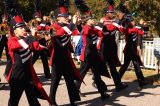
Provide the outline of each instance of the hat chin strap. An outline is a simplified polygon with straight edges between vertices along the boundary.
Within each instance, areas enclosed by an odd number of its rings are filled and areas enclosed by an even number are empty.
[[[13,25],[13,29],[23,26],[25,26],[25,23],[21,22],[23,23],[17,23],[14,27]]]
[[[107,13],[114,13],[114,10],[109,10],[107,11],[105,12]]]
[[[62,13],[57,15],[59,16],[57,17],[65,17],[69,16],[68,13]]]

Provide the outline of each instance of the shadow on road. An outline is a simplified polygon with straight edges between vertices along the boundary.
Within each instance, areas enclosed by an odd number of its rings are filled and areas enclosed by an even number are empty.
[[[145,95],[160,95],[160,92],[159,94],[155,93],[157,94],[146,92],[145,93],[145,89],[153,89],[159,86],[160,86],[160,83],[158,83],[155,85],[152,83],[160,81],[159,78],[160,80],[160,75],[156,74],[158,75],[154,75],[147,77],[146,77],[150,82],[149,84],[143,87],[143,89],[140,89],[138,86],[138,84],[136,80],[132,82],[126,82],[124,83],[128,84],[128,88],[127,88],[124,90],[119,92],[115,92],[115,90],[113,89],[108,89],[109,94],[111,94],[111,97],[108,99],[104,101],[101,101],[100,94],[99,97],[94,98],[89,100],[85,100],[85,96],[84,99],[82,98],[84,101],[77,102],[77,105],[90,106],[103,106],[107,105],[118,106],[127,106],[124,104],[120,104],[119,101],[119,97],[129,98],[133,98],[142,97]],[[47,79],[45,78],[43,73],[39,73],[37,74],[39,78],[43,85],[49,85],[50,87],[51,83],[51,79]],[[85,94],[87,96],[97,94],[99,93],[96,91],[94,91],[90,92],[86,91],[82,93]],[[9,90],[10,88],[8,84],[7,83],[3,83],[5,84],[1,90]],[[71,104],[63,104],[65,105],[60,105],[63,106],[68,106]],[[60,83],[60,85],[64,84],[66,83]],[[106,85],[109,86],[115,86],[113,85]],[[63,78],[63,76],[61,80],[65,80]],[[2,64],[0,65],[6,65],[4,64],[6,63]]]
[[[153,89],[159,86],[160,86],[160,85],[153,85],[152,81],[147,85],[142,88],[139,88],[138,83],[137,81],[132,81],[134,82],[124,82],[129,86],[126,89],[119,92],[115,92],[115,90],[113,89],[109,89],[108,91],[110,95],[111,92],[111,95],[109,99],[107,99],[104,101],[101,100],[100,96],[96,98],[89,100],[77,102],[77,105],[90,106],[104,106],[108,105],[115,106],[125,106],[127,105],[118,103],[119,101],[119,97],[129,98],[133,98],[142,97],[146,95],[160,95],[160,93],[158,94],[151,93],[147,92],[145,92],[145,89]],[[87,92],[87,91],[82,94],[85,94],[86,96],[90,95],[97,94],[99,93],[97,91]],[[152,77],[157,77],[157,75],[148,77],[146,78],[149,79]],[[63,106],[70,106],[70,104],[63,104],[65,105],[60,105]],[[109,86],[115,86],[113,85],[106,85]]]
[[[45,75],[43,73],[39,73],[37,74],[39,79],[43,86],[44,85],[51,85],[51,78],[45,78]],[[61,85],[66,84],[61,82],[58,84]],[[61,79],[62,80],[64,80],[63,76]]]

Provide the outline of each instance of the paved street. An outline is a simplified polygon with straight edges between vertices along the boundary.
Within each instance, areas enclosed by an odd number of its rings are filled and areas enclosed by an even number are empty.
[[[130,86],[127,89],[117,93],[114,92],[114,87],[113,82],[111,79],[105,78],[103,76],[103,79],[108,86],[108,92],[111,96],[108,100],[102,101],[101,102],[100,96],[97,91],[96,89],[91,86],[92,80],[92,76],[88,74],[87,75],[84,80],[86,84],[86,85],[83,84],[81,88],[81,91],[87,96],[85,97],[81,97],[82,101],[78,102],[78,106],[159,106],[160,104],[160,86],[149,84],[146,86],[141,91],[138,87],[138,86],[137,82],[124,81]],[[62,79],[58,89],[57,96],[56,101],[57,99],[57,104],[61,106],[69,106],[69,100],[66,87],[63,78]],[[42,64],[40,64],[39,62],[35,64],[35,68],[40,79],[47,93],[49,94],[50,85],[51,81],[44,78]],[[1,89],[0,92],[0,106],[7,106],[7,104],[9,97],[9,88],[8,84],[6,84],[2,91]],[[19,106],[28,106],[28,103],[26,98],[25,93],[24,93],[20,101],[20,102]],[[0,65],[0,77],[2,78],[2,82],[5,83],[7,83],[4,78],[2,77],[4,71],[5,65]],[[47,102],[43,100],[39,100],[42,106],[48,106],[48,104]]]

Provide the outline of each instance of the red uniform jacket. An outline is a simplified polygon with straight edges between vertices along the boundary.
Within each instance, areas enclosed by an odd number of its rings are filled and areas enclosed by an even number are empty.
[[[102,28],[103,32],[103,36],[109,36],[111,34],[113,35],[117,32],[115,31],[119,31],[123,32],[124,30],[122,26],[117,24],[115,21],[116,20],[110,20],[109,18],[105,17],[104,18],[104,23],[103,23],[105,28],[106,29]],[[99,50],[101,45],[101,44],[103,37],[102,37],[99,42],[97,47],[98,47]]]
[[[139,59],[139,63],[140,61],[141,65],[143,64],[140,58],[137,48],[138,36],[140,36],[144,35],[145,32],[141,29],[139,28],[141,27],[132,27],[134,28],[129,28],[125,29],[124,33],[125,31],[125,38],[126,44],[124,49],[124,53],[128,53],[134,55],[136,55]]]
[[[53,47],[51,55],[50,62],[49,64],[52,66],[53,65],[55,60],[54,60],[56,56],[55,53],[56,51],[55,50],[56,46],[55,48],[55,43],[59,45],[57,46],[61,46],[60,47],[56,49],[60,49],[58,50],[66,48],[65,52],[66,50],[68,53],[67,52],[67,56],[70,60],[68,61],[72,64],[72,68],[74,69],[75,78],[81,81],[82,81],[82,79],[78,71],[79,70],[77,70],[72,58],[71,57],[71,52],[73,52],[73,48],[70,41],[70,36],[73,35],[78,35],[79,33],[77,29],[76,29],[74,24],[63,25],[59,23],[55,23],[50,26],[52,27],[56,30],[56,34],[53,38],[52,36],[52,41]],[[59,56],[57,57],[59,57],[61,53],[56,54]],[[63,54],[66,55],[66,53]]]
[[[44,30],[45,31],[49,31],[50,27],[47,25],[43,23],[39,24],[41,25],[38,25],[36,29],[39,31]]]
[[[12,79],[10,78],[15,78],[19,80],[20,80],[26,77],[25,72],[23,71],[27,71],[27,73],[30,73],[28,74],[32,76],[27,76],[27,77],[31,77],[37,89],[43,98],[44,99],[46,99],[51,105],[52,103],[50,99],[45,91],[42,86],[42,85],[39,80],[33,67],[32,62],[32,50],[40,50],[44,49],[40,47],[38,42],[36,42],[30,41],[33,43],[27,44],[29,43],[29,39],[19,39],[16,37],[10,37],[8,41],[9,54],[10,54],[12,62],[11,68],[9,73],[8,74],[7,79],[8,81]],[[24,66],[29,68],[29,70],[25,70]]]
[[[84,60],[89,58],[88,57],[92,56],[92,60],[91,61],[95,62],[99,62],[97,63],[101,66],[96,68],[99,68],[99,73],[102,75],[110,78],[110,76],[107,69],[106,70],[105,62],[104,64],[100,57],[98,51],[97,47],[96,47],[97,45],[98,37],[102,37],[103,33],[100,29],[100,28],[96,26],[97,27],[86,25],[84,26],[83,27],[83,31],[82,35],[83,45],[81,54],[80,58],[81,59],[79,60],[84,61],[84,62],[88,60]]]
[[[88,25],[84,25],[86,26],[83,26],[83,35],[82,33],[83,46],[80,58],[81,61],[84,61],[85,52],[87,45],[92,44],[97,44],[98,38],[98,37],[102,37],[103,36],[103,32],[97,28],[96,27],[92,27]],[[91,39],[92,40],[87,40],[87,37],[90,37]]]
[[[106,60],[108,57],[112,56],[112,57],[114,61],[117,66],[120,66],[121,64],[119,60],[117,52],[118,52],[117,49],[117,44],[115,40],[116,31],[122,31],[120,32],[124,31],[124,30],[122,26],[117,24],[116,21],[117,20],[112,20],[106,17],[104,17],[103,30],[102,29],[103,33],[103,36],[100,40],[99,44],[98,45],[98,49],[100,50],[100,54],[102,58],[102,59]],[[107,55],[109,56],[106,56]]]

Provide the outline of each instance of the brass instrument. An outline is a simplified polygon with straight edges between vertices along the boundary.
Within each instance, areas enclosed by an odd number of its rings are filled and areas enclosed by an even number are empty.
[[[36,33],[35,39],[36,38],[39,40],[43,38],[47,39],[45,40],[47,41],[51,39],[51,36],[55,36],[56,32],[56,31],[52,26],[52,29],[51,27],[49,31],[42,30],[40,31],[36,31],[37,35]]]
[[[56,34],[56,29],[52,27],[50,29],[50,34],[51,36],[55,36]]]
[[[38,40],[39,40],[46,37],[43,36],[46,36],[50,33],[47,31],[36,31],[36,36],[33,36]]]
[[[6,35],[8,31],[8,29],[9,29],[7,24],[0,24],[0,34],[2,35]]]

